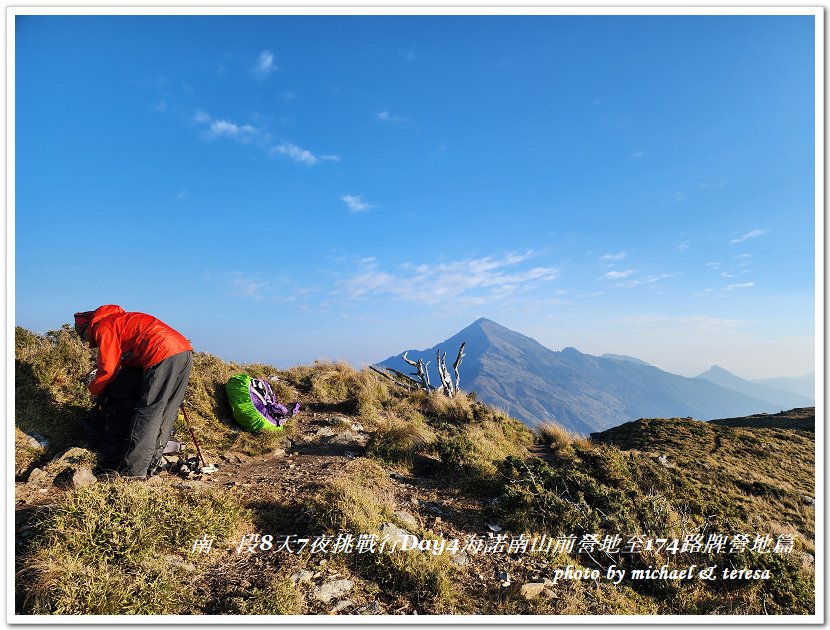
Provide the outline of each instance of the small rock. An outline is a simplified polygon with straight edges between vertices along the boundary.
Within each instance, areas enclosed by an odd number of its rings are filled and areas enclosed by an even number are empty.
[[[362,432],[364,431],[364,427],[359,423],[352,423],[350,428],[354,431],[358,432]]]
[[[394,514],[403,524],[413,529],[418,527],[418,522],[416,518],[411,514],[405,511],[401,510],[397,510]]]
[[[520,593],[523,598],[530,600],[539,597],[545,589],[545,584],[541,582],[535,582],[531,583],[525,583],[520,588]]]
[[[313,594],[314,598],[325,603],[329,603],[333,599],[337,598],[349,592],[355,586],[351,580],[341,579],[328,582],[316,588]]]
[[[37,483],[41,481],[45,481],[47,478],[47,474],[42,469],[38,468],[34,468],[29,474],[28,483]]]
[[[399,473],[395,472],[393,472],[389,473],[390,477],[390,478],[397,480],[401,480],[405,477]]]
[[[492,524],[487,524],[488,529],[493,532],[497,533],[501,531],[502,531],[502,529],[499,525],[490,523]]]
[[[666,455],[661,455],[656,459],[665,467],[671,467],[671,466]]]
[[[366,605],[358,609],[355,613],[363,615],[378,615],[383,614],[383,610],[379,604],[375,600]]]
[[[290,578],[291,582],[295,584],[311,582],[315,574],[310,571],[304,570],[300,570],[291,575]]]
[[[36,433],[26,434],[27,440],[28,445],[33,448],[40,449],[47,449],[49,446],[49,441],[45,437],[41,435]]]
[[[451,561],[458,566],[462,566],[462,567],[470,565],[470,559],[467,553],[462,551],[457,554],[454,554]]]
[[[322,427],[317,431],[316,436],[316,437],[320,438],[321,437],[329,437],[334,435],[335,434],[333,430],[329,427]]]
[[[808,496],[804,495],[803,497],[802,495],[802,501],[807,505],[815,505],[815,498]]]
[[[388,536],[390,539],[397,540],[398,544],[402,544],[406,539],[406,537],[411,535],[411,532],[403,529],[391,523],[383,523],[380,529],[380,533],[385,536]]]
[[[96,483],[97,479],[92,473],[90,469],[86,467],[68,467],[56,476],[53,481],[54,485],[66,488],[81,488]]]
[[[344,445],[351,445],[357,442],[358,436],[349,430],[347,430],[333,435],[331,439],[331,443],[335,444]]]
[[[333,607],[330,612],[334,614],[338,613],[343,610],[347,608],[351,607],[355,605],[353,601],[349,600],[342,600]]]
[[[555,592],[548,588],[544,588],[542,592],[542,596],[546,599],[551,599],[555,597]]]
[[[508,587],[512,582],[509,573],[501,571],[496,574],[498,579],[501,583],[502,587]]]
[[[81,467],[74,472],[71,478],[73,487],[78,488],[84,487],[96,483],[97,479],[90,469],[86,467]]]
[[[270,454],[276,457],[284,457],[288,454],[287,453],[284,449],[280,448],[275,448]]]

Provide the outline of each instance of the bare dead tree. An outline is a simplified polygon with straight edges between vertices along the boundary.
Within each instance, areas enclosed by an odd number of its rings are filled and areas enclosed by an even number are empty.
[[[430,392],[438,388],[431,385],[428,369],[429,361],[425,363],[421,357],[416,362],[407,357],[408,351],[400,357],[409,365],[417,369],[410,376],[385,365],[382,370],[370,365],[372,370],[390,380],[399,386],[409,389],[419,389]],[[453,397],[460,391],[459,386],[460,380],[459,367],[465,355],[464,350],[466,343],[462,343],[452,368],[456,379],[454,383],[446,362],[446,351],[442,354],[439,348],[436,353],[437,365],[442,390],[446,396]]]
[[[413,361],[407,357],[407,351],[402,355],[402,359],[408,364],[416,368],[417,372],[411,375],[417,376],[421,384],[421,388],[427,391],[432,391],[432,387],[430,383],[429,375],[427,369],[429,362],[425,364],[422,358],[419,358],[417,362]]]

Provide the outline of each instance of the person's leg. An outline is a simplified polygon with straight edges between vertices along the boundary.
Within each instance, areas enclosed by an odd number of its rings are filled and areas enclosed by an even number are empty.
[[[123,476],[146,477],[155,453],[158,437],[161,433],[165,410],[169,401],[179,385],[178,378],[181,372],[183,362],[189,362],[189,355],[186,360],[181,356],[190,352],[174,355],[147,369],[143,374],[141,396],[132,420],[129,435],[119,470]]]
[[[183,401],[192,366],[192,352],[188,351],[169,357],[175,360],[175,364],[171,366],[175,375],[175,383],[162,415],[162,424],[157,439],[156,448],[153,455],[152,465],[159,461],[162,455],[165,445],[172,435],[178,411]]]

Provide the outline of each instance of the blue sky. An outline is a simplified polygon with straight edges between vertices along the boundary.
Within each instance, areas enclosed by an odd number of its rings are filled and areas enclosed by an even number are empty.
[[[339,357],[360,366],[409,348],[431,347],[483,315],[555,349],[571,345],[584,352],[630,354],[674,372],[693,376],[716,363],[746,378],[801,375],[813,371],[815,287],[814,42],[812,16],[18,16],[16,26],[15,323],[43,333],[71,320],[71,313],[109,303],[156,315],[182,331],[198,349],[239,361],[258,360],[281,366]]]

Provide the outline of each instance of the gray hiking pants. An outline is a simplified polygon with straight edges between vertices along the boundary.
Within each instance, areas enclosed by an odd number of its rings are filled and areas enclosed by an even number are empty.
[[[186,351],[171,356],[143,371],[141,390],[139,401],[131,421],[129,437],[119,470],[122,475],[133,477],[147,477],[150,468],[160,459],[163,450],[172,433],[178,410],[183,401],[192,366],[192,351]]]

